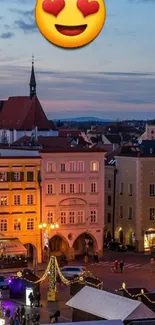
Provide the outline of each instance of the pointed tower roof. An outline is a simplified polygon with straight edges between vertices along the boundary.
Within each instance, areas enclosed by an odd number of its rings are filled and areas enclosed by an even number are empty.
[[[30,85],[30,98],[31,98],[36,95],[36,84],[37,86],[36,82],[34,68],[34,56],[32,56],[32,66],[30,80],[29,87]]]

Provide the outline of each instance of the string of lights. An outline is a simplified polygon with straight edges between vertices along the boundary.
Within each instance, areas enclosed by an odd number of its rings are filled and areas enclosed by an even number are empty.
[[[57,273],[60,278],[63,284],[67,286],[77,283],[79,283],[85,285],[90,285],[96,288],[102,288],[103,286],[103,282],[101,282],[98,278],[94,277],[90,271],[86,271],[84,275],[84,277],[77,277],[77,278],[70,281],[64,277],[58,264],[57,258],[55,256],[51,256],[48,264],[46,269],[44,273],[40,279],[36,281],[32,281],[27,279],[23,277],[21,272],[19,272],[17,273],[17,277],[22,277],[22,279],[28,282],[35,284],[41,283],[42,282],[50,275],[49,283],[49,287],[50,291],[52,291],[56,292],[57,288],[56,287],[56,279]],[[85,280],[88,276],[89,277],[98,281],[99,283],[97,285]]]
[[[134,298],[142,297],[142,296],[146,298],[144,299],[147,299],[150,303],[155,304],[155,301],[151,300],[145,293],[143,289],[141,289],[140,293],[133,295],[126,289],[126,284],[124,283],[122,283],[122,287],[114,291],[118,292],[121,291],[122,291],[126,292],[129,297]]]

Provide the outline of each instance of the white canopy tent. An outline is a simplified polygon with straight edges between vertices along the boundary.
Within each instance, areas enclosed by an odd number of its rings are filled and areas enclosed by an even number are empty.
[[[143,303],[139,301],[134,300],[101,290],[86,286],[81,290],[65,304],[70,307],[107,320],[120,320],[124,321],[126,319],[155,318],[155,314],[147,307]]]

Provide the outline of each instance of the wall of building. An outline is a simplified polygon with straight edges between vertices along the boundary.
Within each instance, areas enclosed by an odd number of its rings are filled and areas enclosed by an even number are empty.
[[[116,167],[117,171],[116,182],[116,196],[115,229],[115,238],[119,240],[123,232],[123,242],[127,244],[132,244],[131,239],[131,234],[136,232],[136,217],[137,209],[136,211],[137,201],[137,175],[136,162],[136,158],[130,157],[124,157],[116,157]],[[130,206],[132,209],[132,216],[128,214]],[[130,184],[132,184],[132,193],[130,193]],[[122,187],[121,182],[123,185],[123,191]],[[123,213],[121,214],[121,208]]]
[[[40,189],[38,181],[38,172],[40,169],[40,158],[35,158],[33,157],[29,158],[25,157],[23,158],[19,157],[15,158],[14,157],[10,158],[1,158],[0,161],[0,233],[7,237],[18,237],[22,244],[32,244],[34,247],[34,252],[38,252],[37,253],[38,262],[41,262],[41,254],[40,231],[38,227],[40,220]],[[33,181],[27,180],[27,172],[33,172]],[[19,173],[19,179],[13,180],[14,174],[12,173]],[[30,197],[31,194],[33,198]]]
[[[114,174],[115,166],[113,166],[105,165],[105,227],[104,231],[105,239],[109,239],[113,237],[113,209],[114,191]]]
[[[76,245],[75,244],[76,239],[81,235],[86,233],[90,235],[94,242],[94,250],[97,250],[102,256],[103,248],[104,211],[104,153],[89,153],[42,153],[42,222],[48,223],[48,213],[53,217],[53,222],[58,222],[60,227],[57,229],[49,229],[49,238],[52,238],[56,235],[64,239],[61,252],[55,252],[56,254],[60,254],[64,251],[72,252],[72,254],[78,254],[85,249],[83,240]],[[91,192],[91,183],[95,183],[95,193]],[[52,185],[52,193],[48,194],[48,186]],[[96,171],[92,171],[92,164],[96,163]],[[70,189],[70,184],[74,184],[74,191]],[[66,167],[66,171],[61,171],[62,165]],[[72,218],[74,213],[74,222],[71,222],[70,217]],[[52,165],[52,170],[48,168]],[[66,223],[63,223],[65,218]]]

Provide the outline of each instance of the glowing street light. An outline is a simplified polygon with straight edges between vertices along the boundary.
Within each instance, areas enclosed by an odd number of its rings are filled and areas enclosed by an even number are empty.
[[[54,230],[54,229],[58,229],[59,227],[59,226],[58,222],[50,224],[48,223],[49,224],[44,223],[40,223],[38,226],[38,228],[42,230],[44,229],[44,248],[46,248],[48,252],[48,259],[49,261],[50,254],[49,239],[49,233],[51,229]]]

